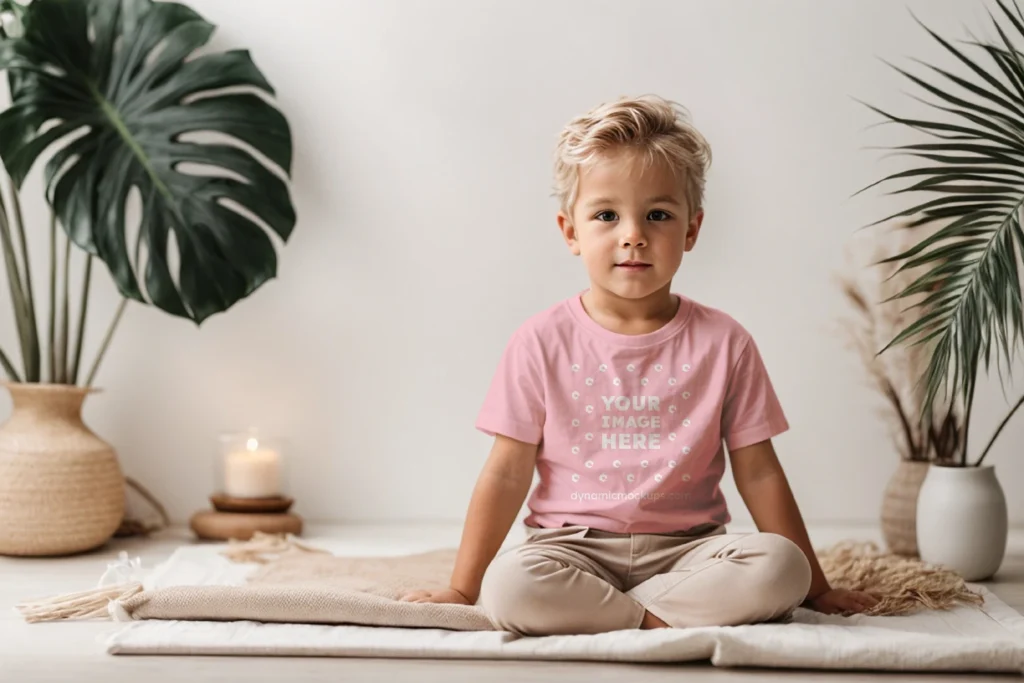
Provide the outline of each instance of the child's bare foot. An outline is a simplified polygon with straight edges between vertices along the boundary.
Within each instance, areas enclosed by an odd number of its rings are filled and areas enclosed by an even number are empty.
[[[648,611],[645,612],[640,628],[642,629],[671,628],[668,624]]]

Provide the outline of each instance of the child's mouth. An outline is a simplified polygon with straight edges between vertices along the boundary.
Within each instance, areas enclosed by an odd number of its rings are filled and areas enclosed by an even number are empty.
[[[616,265],[617,268],[623,269],[629,272],[641,272],[651,267],[650,264],[639,262],[627,261]]]

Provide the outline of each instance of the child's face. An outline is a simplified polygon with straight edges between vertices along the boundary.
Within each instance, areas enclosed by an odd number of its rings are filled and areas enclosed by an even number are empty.
[[[572,253],[581,256],[593,286],[624,299],[640,299],[668,292],[684,253],[694,248],[703,217],[702,210],[688,220],[689,210],[682,185],[663,162],[658,162],[642,173],[641,159],[621,150],[605,157],[580,172],[577,199],[570,216],[559,211],[558,224]]]

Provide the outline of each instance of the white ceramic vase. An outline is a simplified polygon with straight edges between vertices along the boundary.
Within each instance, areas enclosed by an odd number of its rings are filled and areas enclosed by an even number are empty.
[[[998,570],[1004,558],[1008,535],[1008,510],[1003,490],[991,465],[975,467],[951,467],[931,464],[919,492],[916,525],[919,554],[922,561],[943,565],[960,573],[966,581],[976,581],[989,578]]]

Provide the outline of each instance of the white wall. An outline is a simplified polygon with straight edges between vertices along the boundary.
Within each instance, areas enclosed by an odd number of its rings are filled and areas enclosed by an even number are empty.
[[[675,282],[678,290],[732,313],[756,335],[793,426],[776,442],[807,520],[866,522],[877,518],[882,489],[897,460],[857,360],[832,330],[844,304],[831,283],[848,236],[890,206],[877,195],[850,200],[851,193],[880,175],[879,154],[863,148],[886,138],[865,128],[878,120],[852,98],[899,109],[908,104],[902,81],[878,60],[940,55],[901,2],[878,0],[502,1],[293,0],[195,0],[192,5],[219,26],[217,47],[247,46],[278,90],[295,132],[294,194],[300,223],[283,256],[279,279],[200,329],[151,309],[131,306],[98,381],[106,391],[88,400],[87,421],[119,450],[126,471],[153,489],[180,521],[206,502],[216,434],[251,423],[293,440],[293,488],[300,512],[316,520],[459,520],[490,442],[472,429],[474,418],[508,335],[525,317],[586,287],[585,272],[559,241],[550,189],[550,150],[561,125],[574,115],[618,95],[656,92],[685,103],[714,147],[702,241]],[[1022,414],[990,456],[1008,492],[1014,522],[1024,522],[1024,500],[1014,494],[1024,479]],[[964,36],[961,23],[980,28],[983,2],[917,0],[907,3],[920,18],[948,35]],[[45,254],[45,220],[37,173],[25,193],[38,258]],[[87,352],[94,350],[117,296],[102,273]],[[980,399],[974,437],[982,440],[1001,415],[1000,397]],[[0,339],[9,351],[15,346],[7,300],[0,303]],[[729,483],[735,518],[750,519]]]

